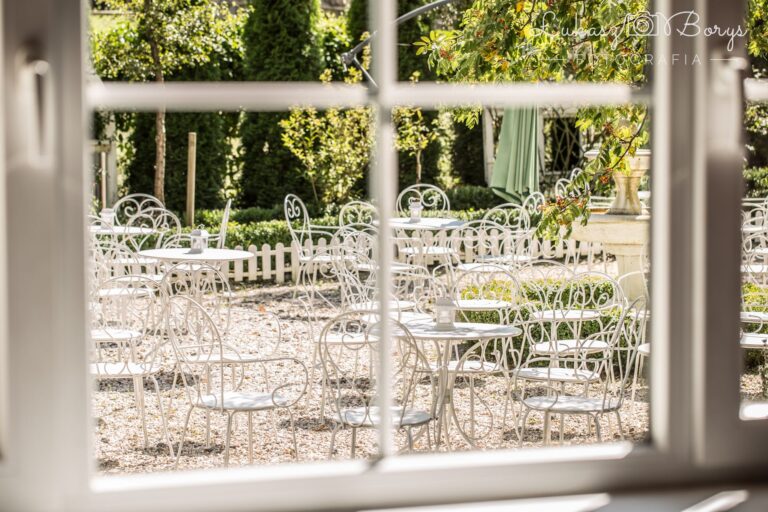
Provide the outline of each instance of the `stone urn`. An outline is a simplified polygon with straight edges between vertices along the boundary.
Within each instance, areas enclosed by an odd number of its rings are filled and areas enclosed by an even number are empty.
[[[651,151],[648,149],[639,149],[634,156],[630,157],[628,162],[630,170],[628,174],[621,172],[613,172],[613,178],[616,188],[616,195],[607,213],[613,215],[642,215],[643,209],[638,194],[641,179],[647,173],[650,168],[651,160]],[[598,150],[593,150],[586,153],[585,157],[590,160],[596,158],[598,154]]]
[[[635,156],[630,158],[629,164],[630,170],[629,175],[616,171],[613,175],[616,186],[616,196],[607,213],[593,213],[590,217],[587,225],[583,226],[577,221],[573,226],[572,239],[583,242],[600,243],[606,252],[614,255],[616,259],[618,275],[635,274],[622,280],[623,293],[630,300],[648,295],[644,276],[637,271],[644,270],[649,234],[650,217],[643,209],[638,196],[640,181],[650,168],[651,158],[650,150],[638,150]],[[595,158],[598,151],[591,151],[584,155],[588,158]]]

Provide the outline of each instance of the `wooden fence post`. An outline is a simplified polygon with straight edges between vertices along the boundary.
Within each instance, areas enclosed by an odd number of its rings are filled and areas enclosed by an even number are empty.
[[[196,151],[196,132],[188,132],[188,158],[187,181],[187,193],[186,200],[187,206],[186,213],[188,226],[194,226],[195,204]]]

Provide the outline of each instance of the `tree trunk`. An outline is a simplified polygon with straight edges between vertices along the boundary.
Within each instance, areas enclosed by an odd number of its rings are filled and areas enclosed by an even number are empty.
[[[165,109],[160,109],[156,114],[156,135],[155,139],[156,147],[155,173],[154,180],[154,196],[158,198],[162,203],[165,203],[164,194],[165,168],[165,147],[166,143],[165,120]]]
[[[154,196],[164,203],[165,161],[166,151],[165,108],[160,108],[156,114],[156,135],[155,139],[156,147],[156,151],[154,185]],[[153,8],[153,0],[144,0],[145,19],[147,20],[147,29],[146,33],[151,52],[154,73],[156,83],[164,83],[164,76],[160,52],[158,39],[156,31],[160,22],[154,15]]]
[[[416,183],[419,184],[421,183],[422,171],[421,155],[421,151],[417,151],[416,154]]]

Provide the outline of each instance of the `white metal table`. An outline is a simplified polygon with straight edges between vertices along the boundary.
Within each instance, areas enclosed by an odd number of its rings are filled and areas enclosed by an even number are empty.
[[[160,249],[151,249],[139,251],[140,256],[161,261],[174,262],[191,261],[203,263],[221,263],[249,259],[255,255],[248,251],[228,249],[209,248],[197,253],[193,252],[188,248],[162,248]]]
[[[445,429],[447,445],[450,450],[450,442],[448,436],[451,420],[458,423],[452,401],[453,378],[460,372],[450,370],[450,359],[453,346],[464,342],[517,337],[522,334],[522,330],[516,326],[481,323],[457,322],[452,330],[437,329],[433,320],[423,319],[403,323],[416,341],[434,341],[438,354],[437,366],[439,382],[437,399],[440,405],[438,417],[436,441],[439,446],[441,436],[440,430]],[[472,446],[472,440],[459,428],[462,437]],[[395,329],[392,336],[402,337],[406,334]]]
[[[459,228],[465,225],[466,221],[451,218],[429,217],[425,217],[416,222],[412,222],[410,218],[402,217],[390,218],[390,225],[393,229],[397,229],[427,231],[445,231]]]
[[[127,226],[115,225],[110,227],[102,224],[95,224],[89,226],[90,233],[95,235],[108,236],[110,235],[115,236],[147,236],[155,233],[156,231],[151,228],[135,226]]]

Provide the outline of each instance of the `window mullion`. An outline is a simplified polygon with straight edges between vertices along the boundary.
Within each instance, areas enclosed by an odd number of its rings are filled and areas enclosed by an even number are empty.
[[[378,38],[373,42],[373,77],[379,89],[370,89],[372,102],[375,107],[375,142],[372,158],[371,196],[375,199],[381,213],[378,237],[378,263],[377,282],[380,318],[379,355],[379,377],[377,381],[380,412],[379,441],[379,453],[383,458],[393,453],[392,411],[390,407],[392,403],[391,360],[391,343],[392,327],[390,323],[391,271],[394,254],[389,218],[393,210],[397,177],[397,160],[394,150],[394,129],[391,109],[379,105],[380,96],[385,97],[396,82],[397,41],[395,24],[396,2],[381,1],[369,3],[370,17]]]

